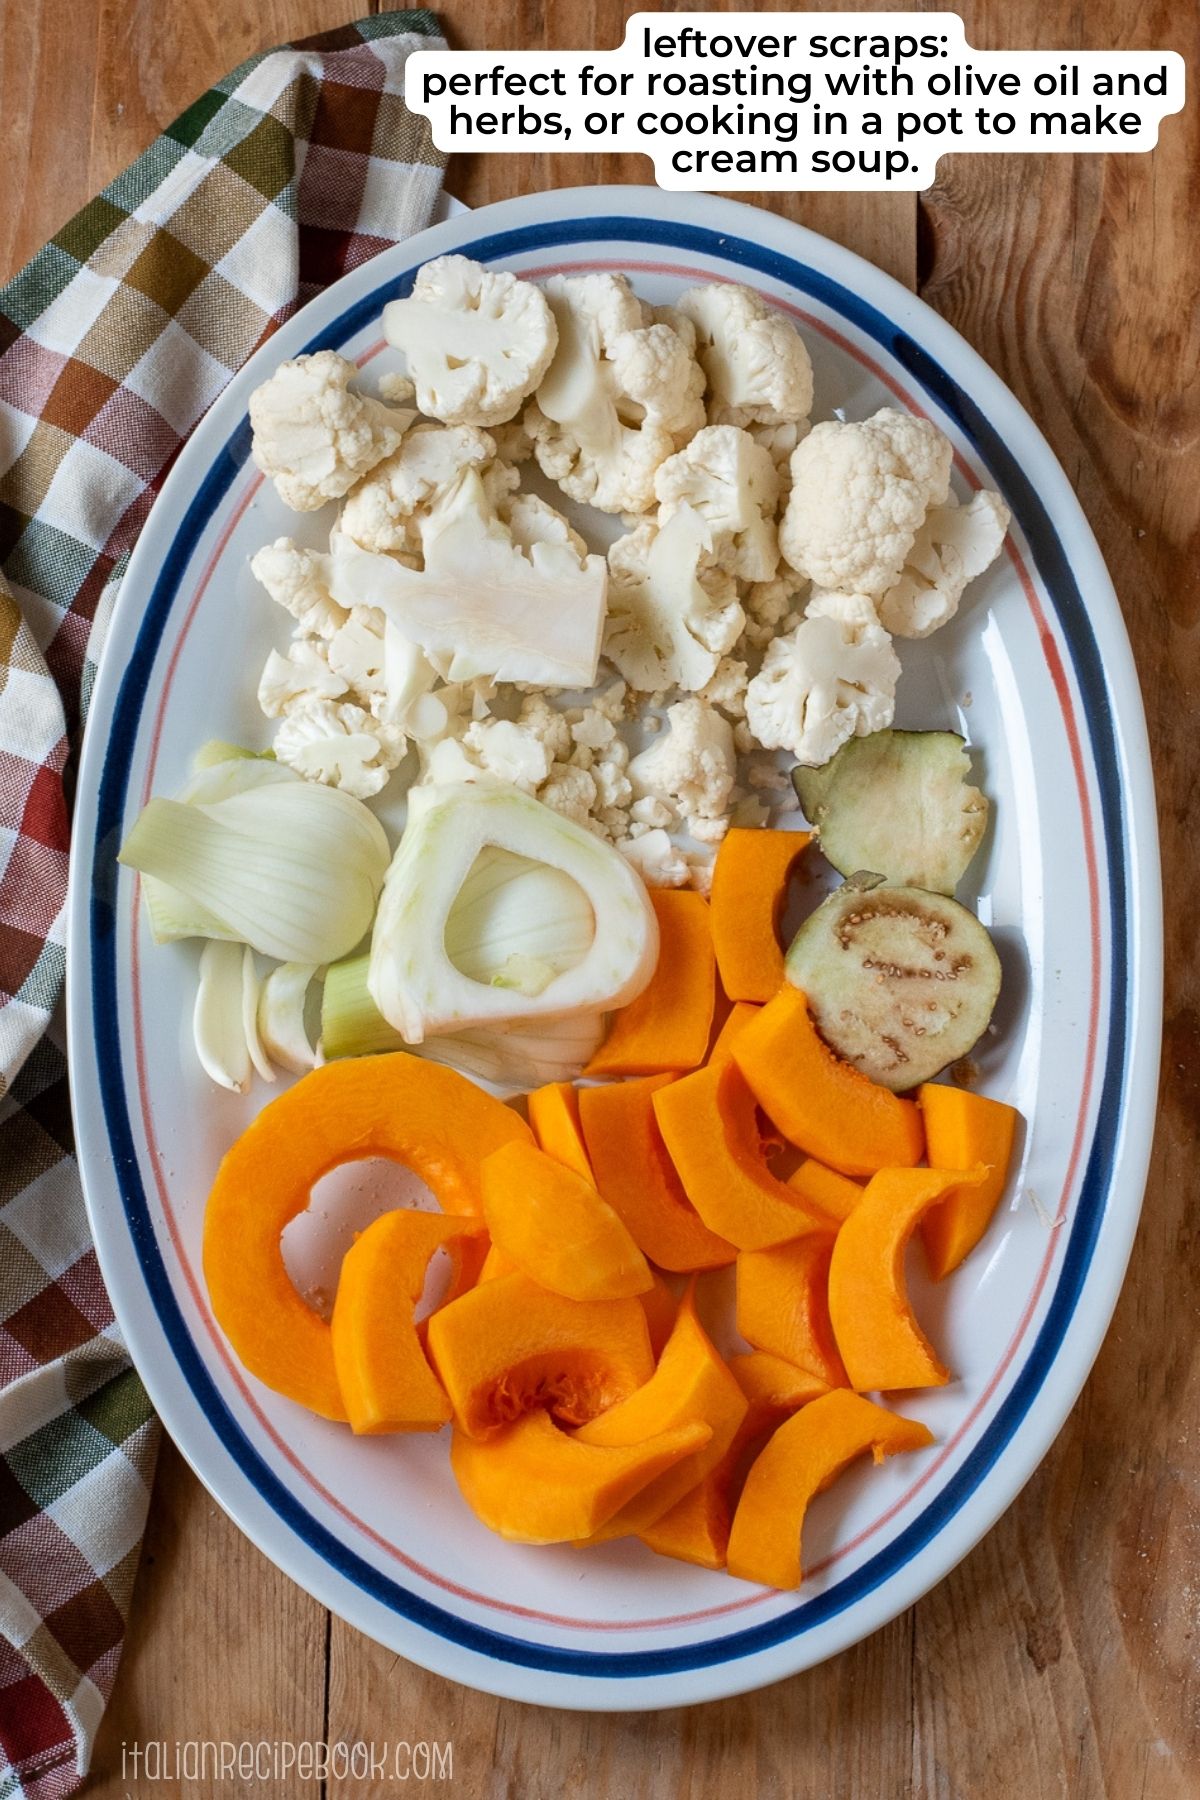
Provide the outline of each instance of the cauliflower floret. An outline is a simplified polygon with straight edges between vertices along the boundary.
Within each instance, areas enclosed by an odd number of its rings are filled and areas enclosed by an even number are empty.
[[[630,764],[630,753],[627,745],[620,739],[614,739],[592,763],[591,770],[596,787],[598,804],[605,813],[626,809],[633,797],[633,787],[628,771]]]
[[[407,434],[397,452],[385,460],[348,497],[338,520],[339,530],[365,549],[404,555],[417,567],[421,557],[420,517],[454,486],[467,468],[486,469],[494,460],[497,446],[489,434],[468,426],[448,427],[420,424]]]
[[[403,753],[403,742],[386,741],[379,725],[364,709],[351,703],[306,698],[288,708],[277,731],[273,745],[277,759],[307,778],[337,787],[362,800],[379,793]]]
[[[350,390],[349,383],[358,374],[355,365],[329,349],[284,362],[251,396],[252,454],[256,465],[271,479],[284,502],[298,512],[314,510],[330,500],[341,498],[360,479],[397,448],[415,413],[391,408],[376,400]]]
[[[888,635],[874,618],[861,622],[819,614],[806,617],[793,631],[769,644],[759,673],[749,684],[746,699],[746,723],[755,740],[765,748],[786,748],[802,763],[819,767],[849,738],[887,727],[893,718],[895,685],[901,668]]]
[[[667,713],[667,730],[649,747],[629,762],[629,777],[636,796],[654,796],[686,819],[688,831],[699,838],[706,836],[705,826],[724,817],[734,782],[736,763],[732,728],[724,716],[695,695],[670,706]]]
[[[384,330],[389,342],[404,352],[422,413],[448,423],[484,426],[511,420],[548,370],[558,340],[555,319],[540,288],[506,271],[491,271],[461,255],[445,255],[428,262],[418,272],[410,297],[390,302],[384,309]]]
[[[330,669],[342,678],[346,686],[362,704],[369,705],[372,697],[385,691],[385,617],[374,608],[357,606],[351,610],[350,617],[328,642],[327,655]]]
[[[618,839],[615,847],[631,863],[648,887],[681,887],[687,885],[691,872],[689,862],[673,843],[665,829],[653,828],[626,838]]]
[[[512,466],[523,464],[533,458],[534,446],[523,417],[518,417],[505,424],[493,426],[490,432],[495,441],[497,456],[506,464]]]
[[[469,725],[462,740],[466,749],[475,753],[482,768],[497,778],[532,794],[548,778],[554,759],[545,740],[515,721],[490,719]]]
[[[389,404],[399,406],[415,406],[415,384],[406,374],[396,371],[390,371],[379,376],[377,384],[381,398]]]
[[[591,815],[597,800],[596,784],[590,772],[566,763],[555,763],[550,770],[549,778],[538,791],[538,799],[553,810],[583,826],[591,828],[593,824]]]
[[[591,706],[580,710],[577,715],[573,715],[570,724],[570,733],[573,744],[590,752],[602,752],[613,743],[616,735],[616,727],[610,718],[597,707]]]
[[[748,287],[722,283],[689,290],[680,298],[677,308],[692,320],[697,330],[697,355],[707,377],[709,422],[742,426],[806,420],[812,408],[813,384],[811,363],[806,346],[793,324]]]
[[[778,562],[778,543],[774,515],[780,489],[779,476],[768,452],[755,443],[748,433],[728,424],[703,428],[682,451],[667,460],[656,473],[655,490],[660,503],[659,522],[665,524],[682,505],[691,506],[705,521],[711,533],[714,559],[720,567],[748,582],[768,581],[774,577]]]
[[[792,454],[809,430],[807,421],[787,420],[771,424],[751,422],[744,427],[755,442],[769,454],[780,479],[782,498],[790,489],[790,462]]]
[[[603,558],[590,554],[554,509],[527,496],[506,502],[503,511],[515,521],[512,529],[492,502],[478,468],[471,467],[418,516],[423,567],[412,570],[392,556],[365,550],[342,530],[332,540],[334,596],[378,606],[404,634],[420,645],[442,676],[452,681],[484,675],[503,681],[526,681],[548,686],[590,686],[595,679],[604,619],[607,576]]]
[[[610,583],[604,649],[631,688],[650,694],[675,688],[696,692],[712,678],[720,657],[733,648],[745,620],[733,576],[711,567],[710,536],[702,518],[684,505],[660,528],[647,520],[609,547]]]
[[[656,469],[704,425],[703,372],[693,360],[687,342],[666,322],[647,324],[647,312],[623,275],[599,274],[549,282],[545,290],[558,325],[558,350],[524,418],[540,468],[571,497],[608,512],[642,514],[653,505]]]
[[[963,508],[952,493],[944,505],[930,509],[912,547],[898,581],[885,592],[878,606],[881,623],[893,634],[908,638],[924,638],[954,617],[966,585],[985,571],[999,555],[1010,520],[1010,511],[998,493],[983,489]]]
[[[677,823],[677,817],[674,807],[669,805],[656,795],[648,794],[633,800],[629,809],[631,822],[647,829],[663,829],[668,830]]]
[[[329,639],[348,619],[347,611],[335,602],[329,589],[332,567],[330,555],[298,547],[290,538],[283,537],[259,549],[251,560],[252,572],[274,601],[290,613],[304,634]]]
[[[344,678],[332,668],[326,654],[326,646],[317,640],[297,636],[283,655],[272,649],[264,667],[258,689],[258,703],[267,718],[279,718],[296,702],[303,699],[337,700],[346,694],[348,685]]]
[[[749,678],[748,664],[743,660],[723,656],[710,682],[700,691],[700,698],[710,705],[717,706],[732,719],[743,718],[745,713],[745,696]]]
[[[822,422],[798,446],[791,460],[792,491],[780,528],[780,546],[788,563],[820,587],[860,592],[879,598],[895,583],[931,506],[942,506],[948,495],[952,456],[951,443],[930,422],[885,407],[863,423]]]

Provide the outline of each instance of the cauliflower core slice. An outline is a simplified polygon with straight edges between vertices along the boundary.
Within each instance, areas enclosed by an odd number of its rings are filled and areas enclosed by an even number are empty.
[[[349,383],[357,374],[356,366],[330,349],[286,361],[251,395],[252,455],[257,466],[272,480],[282,500],[296,511],[310,511],[345,495],[354,484],[394,451],[415,415],[350,390]]]
[[[393,557],[367,552],[342,532],[332,540],[334,594],[380,608],[409,639],[419,644],[443,678],[454,682],[480,676],[550,686],[590,686],[595,680],[605,608],[606,574],[603,558],[591,554],[552,507],[525,495],[508,502],[511,526],[492,503],[478,470],[470,469],[419,518],[423,568],[411,570]]]
[[[746,695],[746,722],[755,740],[766,749],[788,749],[803,764],[821,766],[850,736],[867,734],[891,724],[900,665],[886,631],[879,625],[870,600],[864,596],[834,596],[847,604],[836,616],[818,606],[793,631],[768,645],[760,672],[750,681]]]
[[[748,582],[767,582],[775,576],[778,562],[778,545],[774,514],[780,491],[779,476],[770,455],[748,433],[729,424],[702,428],[684,449],[667,460],[656,473],[655,490],[660,503],[659,521],[665,524],[683,504],[691,507],[703,518],[711,531],[714,560],[719,567]]]
[[[892,409],[882,409],[863,423],[822,422],[798,446],[791,459],[792,490],[780,529],[780,546],[789,564],[819,587],[866,594],[878,599],[896,582],[931,507],[941,507],[948,497],[952,455],[951,443],[929,422]]]
[[[648,694],[674,688],[695,692],[712,680],[720,657],[734,647],[745,622],[734,579],[722,570],[703,570],[712,542],[705,522],[690,506],[682,505],[660,529],[648,521],[614,543],[608,552],[611,580],[604,648],[631,688]]]
[[[924,638],[954,617],[966,585],[986,570],[999,555],[1010,520],[1010,511],[999,495],[985,489],[977,493],[967,506],[960,506],[952,493],[942,506],[931,508],[909,553],[898,581],[885,593],[879,605],[880,621],[889,632],[907,638]]]
[[[484,426],[511,421],[548,369],[557,343],[557,324],[543,293],[534,285],[504,271],[493,272],[463,256],[447,254],[420,268],[410,297],[390,302],[384,309],[384,330],[389,342],[404,352],[420,411],[445,423]]]
[[[742,426],[806,421],[812,408],[813,382],[811,362],[806,346],[792,323],[748,288],[730,282],[689,290],[678,301],[678,310],[692,321],[697,336],[697,355],[706,377],[708,415],[712,423]]]
[[[723,832],[736,770],[734,741],[730,722],[700,697],[692,696],[668,707],[666,731],[629,763],[629,778],[638,799],[656,799],[686,821],[689,832],[710,840],[715,833],[706,828],[720,822]]]
[[[558,327],[558,348],[524,420],[541,469],[571,497],[608,512],[642,514],[654,504],[654,478],[658,467],[704,425],[703,372],[693,360],[688,342],[667,322],[647,323],[646,311],[623,275],[602,274],[550,280],[545,290]]]

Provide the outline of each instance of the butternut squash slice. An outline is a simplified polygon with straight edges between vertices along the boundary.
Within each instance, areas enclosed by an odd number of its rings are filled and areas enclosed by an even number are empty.
[[[757,1006],[744,1002],[737,1002],[729,1009],[720,1029],[713,1042],[708,1059],[708,1066],[720,1065],[732,1059],[732,1045],[745,1028],[761,1009]]]
[[[636,1444],[663,1432],[699,1420],[711,1427],[711,1436],[703,1447],[646,1486],[599,1529],[600,1539],[641,1533],[673,1505],[723,1458],[745,1415],[748,1403],[736,1380],[702,1328],[696,1314],[693,1286],[680,1304],[674,1329],[651,1379],[637,1391],[575,1432],[580,1443],[615,1446]]]
[[[480,1285],[496,1279],[502,1276],[518,1272],[518,1265],[495,1244],[490,1244],[474,1285]]]
[[[463,1497],[486,1526],[511,1541],[540,1544],[586,1540],[594,1535],[613,1514],[676,1463],[696,1453],[707,1441],[711,1428],[700,1422],[689,1423],[630,1446],[592,1446],[558,1429],[545,1412],[531,1412],[483,1442],[458,1429],[452,1433],[451,1464]]]
[[[451,1418],[450,1404],[423,1351],[414,1317],[425,1283],[428,1266],[436,1251],[468,1236],[486,1242],[483,1224],[466,1217],[422,1212],[404,1207],[382,1215],[360,1234],[342,1261],[331,1322],[332,1347],[338,1382],[350,1425],[356,1434],[437,1430]]]
[[[344,1421],[346,1414],[337,1380],[329,1326],[299,1296],[284,1265],[280,1241],[283,1228],[308,1205],[312,1187],[333,1168],[349,1161],[384,1156],[407,1166],[426,1181],[447,1213],[479,1214],[482,1202],[479,1167],[483,1157],[506,1141],[529,1138],[528,1128],[517,1114],[452,1069],[406,1055],[386,1054],[336,1062],[317,1068],[269,1103],[236,1141],[222,1161],[205,1210],[203,1264],[214,1315],[246,1369],[272,1389],[326,1417]]]
[[[652,1376],[653,1366],[645,1311],[638,1300],[578,1301],[547,1291],[520,1271],[483,1283],[431,1316],[428,1328],[428,1348],[436,1371],[450,1399],[457,1425],[470,1436],[484,1436],[534,1407],[544,1406],[564,1424],[579,1425],[625,1398]]]
[[[869,1450],[877,1463],[892,1454],[923,1447],[933,1442],[932,1434],[924,1424],[897,1416],[846,1389],[835,1389],[811,1402],[780,1426],[752,1465],[735,1512],[727,1553],[728,1572],[741,1579],[784,1590],[796,1589],[801,1579],[801,1534],[810,1499],[830,1486],[850,1463]]]
[[[657,1362],[673,1330],[678,1308],[676,1296],[657,1270],[651,1269],[652,1285],[638,1296],[645,1311],[653,1356]]]
[[[863,1190],[860,1184],[822,1164],[812,1157],[806,1157],[787,1178],[787,1184],[811,1203],[821,1208],[834,1221],[840,1223],[847,1217],[861,1198]]]
[[[907,1296],[904,1265],[906,1245],[923,1214],[957,1186],[977,1186],[986,1179],[988,1170],[982,1165],[972,1171],[927,1169],[886,1169],[869,1181],[861,1200],[837,1234],[829,1274],[829,1308],[836,1342],[852,1386],[856,1391],[889,1390],[945,1385],[950,1376],[914,1318]]]
[[[883,1168],[912,1166],[919,1162],[925,1145],[918,1107],[872,1081],[835,1056],[818,1034],[804,994],[787,983],[734,1040],[733,1055],[752,1092],[771,1120],[791,1143],[826,1165],[849,1176],[868,1176]]]
[[[711,899],[712,933],[721,982],[731,1000],[765,1003],[775,995],[784,980],[784,953],[778,933],[792,868],[811,840],[809,832],[732,828],[723,839],[715,861]]]
[[[533,1145],[515,1140],[486,1157],[482,1167],[484,1213],[493,1244],[542,1287],[576,1300],[605,1300],[633,1296],[652,1286],[647,1261],[617,1214],[600,1196],[593,1183]]]
[[[834,1336],[829,1307],[829,1275],[835,1236],[831,1230],[822,1235],[814,1234],[778,1246],[739,1254],[736,1281],[736,1321],[740,1334],[758,1349],[790,1362],[830,1387],[847,1385],[847,1378]]]
[[[660,1130],[687,1197],[707,1226],[739,1249],[758,1249],[814,1231],[828,1233],[830,1216],[772,1174],[762,1154],[756,1102],[735,1061],[737,1047],[754,1028],[753,1021],[734,1039],[733,1056],[667,1085],[654,1093],[653,1103]]]
[[[938,1281],[957,1268],[984,1235],[1006,1186],[1019,1114],[1011,1106],[974,1093],[942,1085],[926,1084],[917,1093],[923,1118],[930,1166],[941,1168],[970,1168],[977,1164],[988,1165],[988,1177],[977,1186],[951,1191],[923,1216],[920,1227],[931,1277]]]
[[[527,1097],[527,1116],[536,1141],[542,1150],[586,1180],[595,1183],[582,1135],[577,1091],[570,1082],[562,1081],[544,1086],[529,1093]]]
[[[590,1076],[623,1076],[686,1071],[700,1066],[709,1046],[716,994],[716,973],[708,901],[692,890],[655,889],[649,894],[658,920],[660,945],[658,965],[648,986],[634,1000],[614,1014],[610,1031],[584,1072]]]
[[[724,1568],[738,1475],[753,1445],[794,1411],[828,1391],[824,1383],[779,1358],[756,1351],[729,1357],[728,1366],[748,1400],[747,1412],[722,1460],[669,1511],[640,1534],[642,1541],[656,1553],[716,1571]]]
[[[654,1098],[673,1078],[667,1075],[579,1089],[580,1114],[586,1146],[600,1194],[622,1219],[644,1254],[661,1268],[678,1272],[708,1269],[732,1264],[736,1248],[708,1229],[686,1195],[664,1143],[654,1112]]]

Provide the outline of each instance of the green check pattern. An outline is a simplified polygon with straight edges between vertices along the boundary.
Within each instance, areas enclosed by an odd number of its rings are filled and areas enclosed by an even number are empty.
[[[118,1664],[153,1474],[159,1428],[121,1341],[91,1243],[73,1147],[61,1022],[71,769],[111,608],[142,524],[182,443],[246,357],[306,300],[346,272],[428,223],[440,190],[442,159],[403,97],[409,50],[442,44],[429,12],[388,13],[252,58],[195,102],[141,157],[71,220],[0,293],[0,1125],[0,1800],[58,1800],[82,1780]]]

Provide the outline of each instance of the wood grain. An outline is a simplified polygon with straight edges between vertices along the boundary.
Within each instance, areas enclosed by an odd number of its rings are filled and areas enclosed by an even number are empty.
[[[1200,142],[1195,106],[1166,123],[1154,157],[944,158],[937,185],[924,196],[767,196],[764,204],[846,243],[913,285],[981,351],[1031,409],[1075,484],[1111,567],[1139,663],[1155,759],[1168,898],[1166,1047],[1159,1136],[1144,1218],[1114,1326],[1083,1396],[1053,1451],[1005,1519],[944,1583],[902,1619],[833,1662],[754,1697],[656,1715],[594,1717],[496,1702],[413,1668],[326,1616],[247,1545],[170,1451],[164,1453],[128,1646],[88,1791],[95,1799],[206,1795],[219,1789],[139,1783],[121,1772],[122,1740],[242,1737],[453,1740],[453,1783],[406,1782],[403,1791],[518,1800],[748,1795],[816,1800],[1184,1800],[1200,1791],[1197,1573],[1200,1558],[1200,1410],[1200,1241],[1191,1196],[1200,1126],[1200,981],[1194,949],[1194,796],[1200,786],[1200,292],[1193,233],[1200,188]],[[354,0],[269,0],[252,10],[228,0],[73,0],[68,17],[61,0],[0,0],[0,85],[12,204],[0,218],[0,263],[12,269],[203,87],[256,47],[353,17]],[[963,0],[969,39],[982,47],[1174,47],[1200,67],[1200,14],[1162,0],[1127,9],[1113,0]],[[623,34],[627,9],[608,0],[513,0],[488,6],[448,0],[438,10],[458,46],[612,46]],[[640,158],[457,158],[449,186],[471,204],[556,185],[650,179]],[[332,1781],[329,1800],[398,1790]]]

